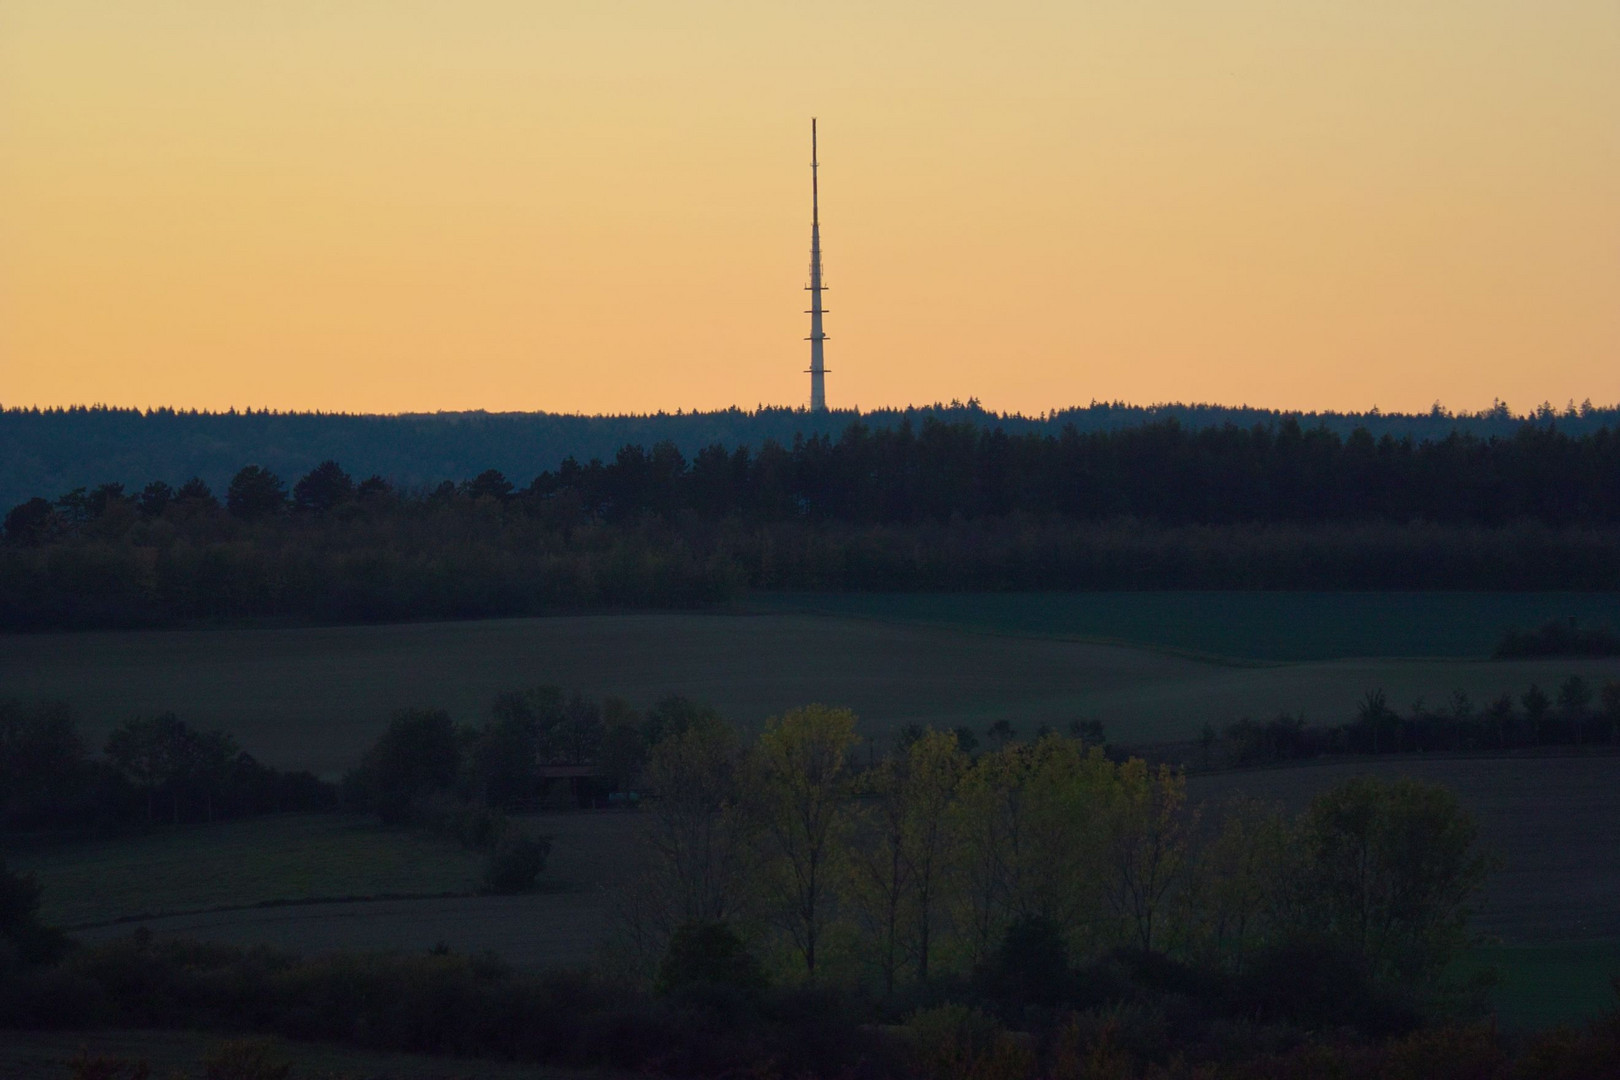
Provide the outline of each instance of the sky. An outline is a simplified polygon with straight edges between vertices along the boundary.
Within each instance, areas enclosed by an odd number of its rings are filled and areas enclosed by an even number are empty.
[[[1214,402],[1284,408],[1417,410],[1620,400],[1620,4],[1613,0],[828,0],[822,3],[486,0],[0,0],[0,403],[399,411],[462,409],[636,412],[806,402],[809,117],[820,117],[830,405],[871,407],[976,397],[989,408],[1034,412],[1097,400]]]

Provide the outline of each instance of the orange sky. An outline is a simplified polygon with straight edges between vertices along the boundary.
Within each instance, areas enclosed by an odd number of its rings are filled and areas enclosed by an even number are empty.
[[[1415,409],[1620,399],[1620,4],[1612,0],[1032,0],[779,3],[768,0],[340,0],[5,0],[0,5],[0,402],[409,410],[477,408],[619,411],[804,402],[809,115],[821,116],[831,405],[868,407],[977,396],[989,407],[1034,411],[1096,399],[1212,401],[1286,407]]]

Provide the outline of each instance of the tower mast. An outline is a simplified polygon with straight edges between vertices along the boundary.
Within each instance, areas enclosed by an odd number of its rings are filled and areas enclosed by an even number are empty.
[[[826,314],[822,304],[823,285],[819,225],[819,203],[817,137],[816,119],[812,117],[812,224],[810,280],[807,290],[811,292],[812,308],[806,313],[811,316],[810,333],[810,358],[811,392],[810,407],[812,411],[826,411],[825,384],[823,315]]]

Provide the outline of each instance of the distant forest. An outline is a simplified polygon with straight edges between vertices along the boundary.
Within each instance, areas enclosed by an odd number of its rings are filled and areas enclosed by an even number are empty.
[[[1456,432],[1484,437],[1512,435],[1527,422],[1577,435],[1620,425],[1620,409],[1546,405],[1519,416],[1503,405],[1475,414],[1452,414],[1437,407],[1426,413],[1286,413],[1259,409],[1177,404],[1144,407],[1104,402],[1032,416],[988,412],[973,401],[912,408],[814,413],[786,407],[644,415],[596,416],[543,413],[443,413],[390,416],[256,411],[215,413],[166,409],[0,409],[0,508],[28,498],[116,481],[132,489],[158,479],[176,486],[195,475],[220,491],[243,464],[253,462],[284,477],[299,477],[324,460],[338,460],[357,475],[379,475],[406,491],[495,469],[520,483],[571,458],[611,460],[622,445],[670,443],[688,457],[711,445],[760,447],[770,440],[789,447],[797,437],[838,436],[856,421],[874,432],[932,419],[1003,431],[1010,435],[1104,432],[1173,420],[1188,430],[1277,424],[1287,419],[1344,436],[1361,427],[1373,435],[1436,441]]]
[[[1173,420],[1110,431],[1023,431],[929,418],[885,429],[850,423],[840,433],[731,449],[716,443],[688,458],[673,442],[621,446],[609,461],[567,459],[521,488],[497,469],[415,490],[326,461],[291,484],[258,463],[239,469],[219,497],[204,478],[130,488],[114,481],[20,502],[6,516],[0,558],[0,625],[12,628],[166,625],[188,621],[276,617],[325,622],[499,616],[602,607],[676,606],[720,602],[751,589],[1620,589],[1620,431],[1569,434],[1558,425],[1518,424],[1507,437],[1452,433],[1436,441],[1302,427],[1297,421],[1192,429]]]

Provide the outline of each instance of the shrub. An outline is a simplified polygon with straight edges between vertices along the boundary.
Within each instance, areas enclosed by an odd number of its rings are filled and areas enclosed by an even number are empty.
[[[203,1061],[203,1080],[285,1080],[291,1073],[291,1064],[278,1059],[271,1044],[264,1040],[232,1040],[218,1044]]]
[[[1057,924],[1050,919],[1040,916],[1030,916],[1015,921],[1009,926],[998,950],[978,973],[978,981],[983,992],[998,1003],[1015,1008],[1031,1005],[1052,1005],[1069,998],[1075,986],[1069,962],[1067,945]]]
[[[1409,1006],[1375,983],[1369,963],[1354,950],[1322,938],[1301,938],[1255,950],[1238,982],[1237,995],[1248,1013],[1265,1022],[1290,1024],[1309,1029],[1350,1026],[1369,1033],[1383,1035],[1412,1029],[1418,1020]]]
[[[80,1053],[67,1063],[70,1080],[153,1080],[151,1066],[144,1060],[133,1060],[101,1056],[91,1057],[86,1049],[81,1049]]]
[[[690,1001],[659,1002],[576,971],[522,976],[484,957],[451,955],[332,954],[303,961],[277,952],[154,938],[138,933],[120,941],[85,949],[60,968],[0,980],[0,1018],[32,1027],[106,1025],[261,1033],[294,1039],[340,1041],[376,1049],[425,1054],[487,1056],[569,1067],[590,1067],[671,1076],[762,1075],[833,1075],[872,1055],[873,1039],[857,1030],[845,1001],[836,994],[813,988],[762,996],[743,1024],[692,1007]],[[50,1025],[35,1014],[10,1011],[12,987],[37,995],[47,974],[59,982],[52,994],[63,1013]],[[100,1001],[99,1011],[92,1014],[85,1004]],[[253,1061],[244,1051],[238,1063]]]
[[[1447,1026],[1416,1031],[1392,1042],[1386,1048],[1383,1076],[1390,1080],[1486,1080],[1500,1076],[1507,1061],[1507,1054],[1494,1028],[1483,1026]]]
[[[1508,658],[1542,656],[1620,656],[1620,634],[1607,624],[1583,626],[1572,618],[1566,621],[1552,620],[1533,630],[1511,629],[1504,634],[1494,653],[1494,658]]]
[[[13,873],[0,861],[0,974],[13,967],[26,967],[55,961],[67,950],[68,941],[60,931],[42,924],[38,917],[40,886],[32,876]]]
[[[547,837],[535,837],[509,827],[494,845],[486,863],[483,879],[485,891],[497,893],[513,893],[531,890],[544,867],[551,847],[551,839]]]
[[[995,1019],[979,1011],[960,1004],[948,1004],[917,1012],[905,1024],[914,1073],[929,1080],[1023,1080],[1034,1072],[1034,1056],[1026,1041],[1010,1033]]]
[[[115,1007],[99,984],[75,972],[54,966],[0,975],[0,1027],[22,1030],[72,1030],[101,1025],[116,1017]]]
[[[764,990],[767,980],[757,960],[730,927],[722,922],[692,922],[679,927],[672,936],[659,970],[655,988],[662,994],[671,994],[699,986],[732,988],[745,991]]]

